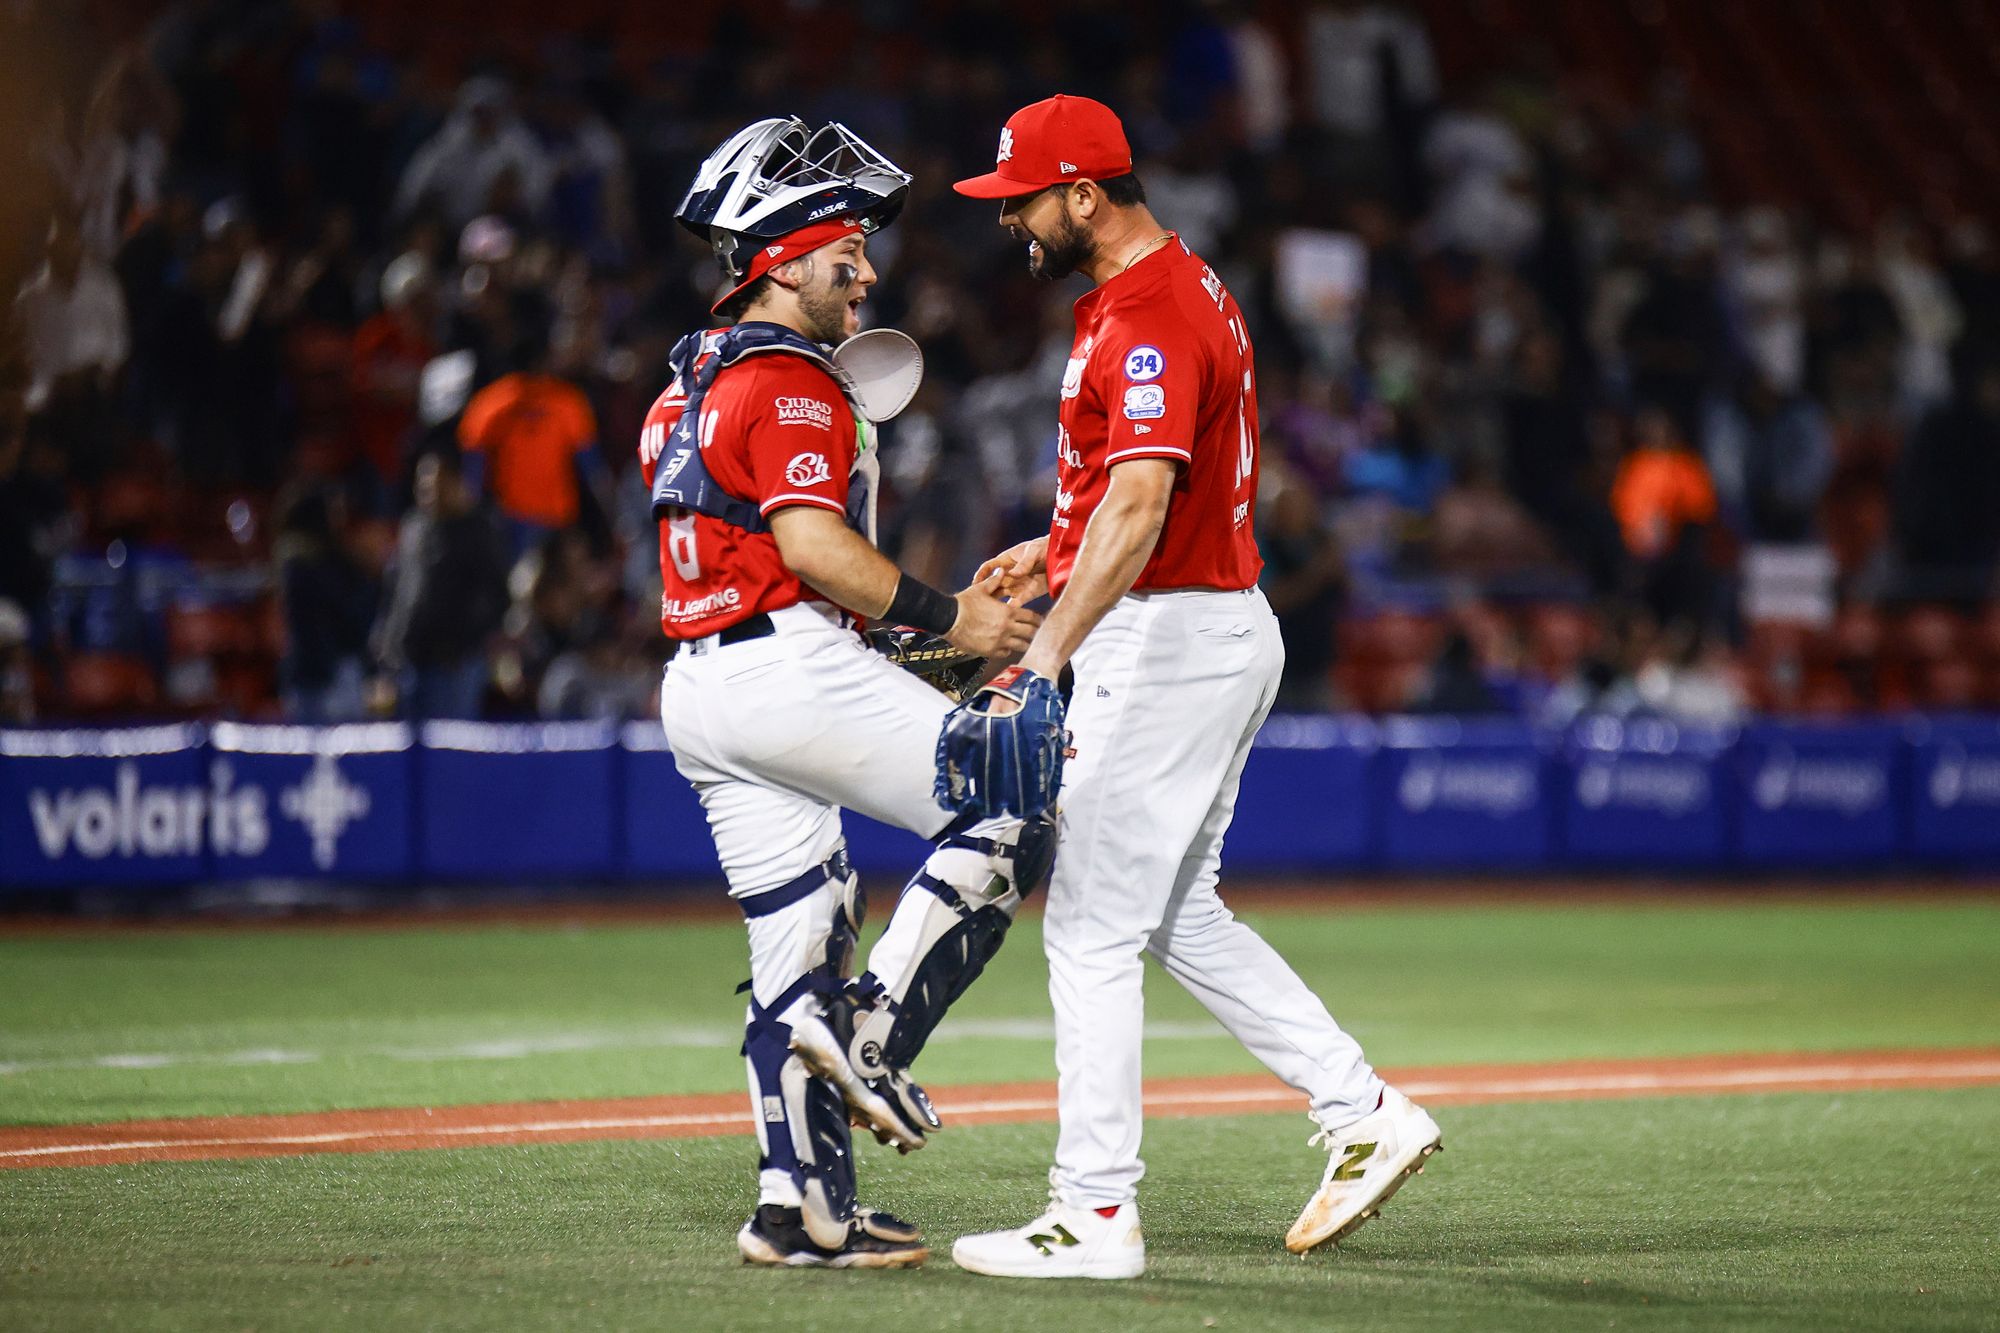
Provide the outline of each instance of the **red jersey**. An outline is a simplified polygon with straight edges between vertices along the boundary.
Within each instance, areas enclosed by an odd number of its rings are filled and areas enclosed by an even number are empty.
[[[797,356],[774,353],[750,357],[718,373],[704,400],[699,436],[702,459],[717,485],[733,496],[756,503],[762,515],[790,505],[816,505],[844,515],[858,441],[855,418],[840,388],[825,371]],[[717,518],[685,510],[660,523],[663,631],[672,639],[707,636],[754,615],[821,598],[785,567],[773,535],[749,532]],[[647,412],[638,452],[646,485],[652,487],[656,463],[685,404],[684,390],[677,379]]]
[[[1261,568],[1251,524],[1258,481],[1258,414],[1252,354],[1243,315],[1212,269],[1177,237],[1075,302],[1076,337],[1060,391],[1058,487],[1046,563],[1051,591],[1059,594],[1069,578],[1089,519],[1108,491],[1111,467],[1130,458],[1167,458],[1181,464],[1162,532],[1134,590],[1199,587],[1233,591],[1255,585]]]

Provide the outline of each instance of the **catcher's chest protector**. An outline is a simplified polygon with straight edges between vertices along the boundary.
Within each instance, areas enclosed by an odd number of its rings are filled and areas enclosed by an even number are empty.
[[[749,321],[732,327],[687,335],[676,344],[668,359],[674,376],[684,387],[687,399],[656,464],[650,504],[656,521],[675,508],[698,512],[753,533],[769,533],[769,526],[757,504],[725,492],[704,463],[700,421],[704,399],[721,371],[751,355],[778,353],[798,356],[825,370],[849,400],[857,422],[857,460],[846,502],[846,521],[873,544],[875,459],[868,449],[869,439],[860,409],[837,366],[816,343],[781,325]]]

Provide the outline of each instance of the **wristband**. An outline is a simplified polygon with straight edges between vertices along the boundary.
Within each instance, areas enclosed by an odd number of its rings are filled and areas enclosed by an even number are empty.
[[[889,623],[909,626],[941,635],[948,634],[956,623],[958,612],[956,599],[903,572],[883,619]]]

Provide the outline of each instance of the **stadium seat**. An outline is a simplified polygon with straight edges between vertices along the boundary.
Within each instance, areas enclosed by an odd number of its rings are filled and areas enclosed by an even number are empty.
[[[1528,657],[1531,669],[1545,681],[1559,681],[1570,676],[1597,645],[1600,637],[1599,626],[1589,612],[1573,605],[1551,603],[1535,606],[1527,616]]]
[[[1851,716],[1860,711],[1861,702],[1850,682],[1840,673],[1831,670],[1814,672],[1808,676],[1791,706],[1780,710],[1817,718],[1838,718]]]
[[[1885,633],[1882,614],[1875,606],[1864,604],[1850,604],[1839,611],[1832,626],[1825,637],[1833,658],[1843,664],[1874,663],[1881,657]]]
[[[89,530],[93,541],[102,542],[120,538],[160,541],[172,530],[174,515],[174,492],[155,474],[134,469],[107,478],[91,497],[88,509]]]
[[[1915,663],[1932,664],[1950,659],[1962,652],[1969,638],[1969,627],[1963,615],[1951,608],[1938,606],[1918,606],[1904,612],[1896,627],[1894,647],[1898,656]]]
[[[247,720],[275,718],[279,711],[276,700],[276,674],[271,662],[263,659],[236,659],[219,664],[215,672],[214,703],[231,717]]]
[[[1844,678],[1833,670],[1826,651],[1816,649],[1818,636],[1812,627],[1792,621],[1764,621],[1751,624],[1743,652],[1744,661],[1760,684],[1751,694],[1759,709],[1778,712],[1797,712],[1806,706],[1809,662],[1815,669],[1814,676],[1820,683],[1821,704],[1836,687],[1847,688]]]
[[[1763,683],[1761,676],[1747,663],[1739,657],[1732,657],[1725,666],[1724,670],[1739,696],[1745,700],[1753,710],[1764,710],[1766,706],[1762,697]]]
[[[74,716],[93,718],[138,712],[155,708],[159,701],[159,689],[151,670],[143,659],[128,654],[91,652],[76,654],[68,659],[63,668],[63,694],[66,711]]]
[[[1971,628],[1969,639],[1970,647],[1988,668],[2000,667],[2000,602],[1994,602],[1985,607]]]
[[[1821,509],[1821,523],[1825,541],[1841,574],[1848,577],[1859,574],[1882,548],[1888,537],[1890,525],[1890,500],[1884,489],[1872,480],[1857,477],[1831,486]]]
[[[254,618],[256,630],[256,651],[275,660],[282,657],[287,648],[286,628],[283,609],[278,598],[273,596],[262,599],[255,607]]]
[[[165,618],[168,653],[170,660],[179,661],[200,658],[215,658],[255,653],[262,645],[262,635],[256,610],[242,606],[178,605],[168,607]]]
[[[270,550],[269,498],[251,491],[233,490],[229,491],[193,491],[182,497],[178,514],[180,545],[195,560],[235,564],[267,558]]]
[[[1387,663],[1396,663],[1427,659],[1434,650],[1442,629],[1436,618],[1406,611],[1386,611],[1371,617],[1354,619],[1347,622],[1343,647],[1356,658]]]
[[[1984,682],[1978,664],[1968,655],[1954,655],[1924,664],[1919,674],[1921,685],[1920,704],[1927,709],[1943,712],[1968,711],[1980,706]]]
[[[1377,714],[1400,711],[1410,703],[1421,680],[1426,664],[1422,662],[1391,663],[1378,661],[1341,661],[1335,666],[1334,677],[1337,694],[1345,706],[1358,711]]]
[[[1878,711],[1889,713],[1907,712],[1917,707],[1917,691],[1911,680],[1911,672],[1904,663],[1878,658],[1872,668],[1872,707]]]
[[[1788,662],[1801,665],[1811,656],[1816,656],[1814,648],[1820,636],[1813,626],[1794,621],[1764,620],[1755,622],[1749,628],[1746,651],[1751,661],[1762,666]]]

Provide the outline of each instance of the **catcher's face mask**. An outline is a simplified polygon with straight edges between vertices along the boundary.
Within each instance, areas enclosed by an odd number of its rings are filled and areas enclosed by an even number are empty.
[[[818,224],[833,223],[871,233],[893,222],[907,195],[911,176],[837,121],[811,131],[799,118],[775,118],[753,123],[730,138],[704,162],[675,215],[680,222],[711,245],[731,287],[748,280],[753,262],[762,251]]]

